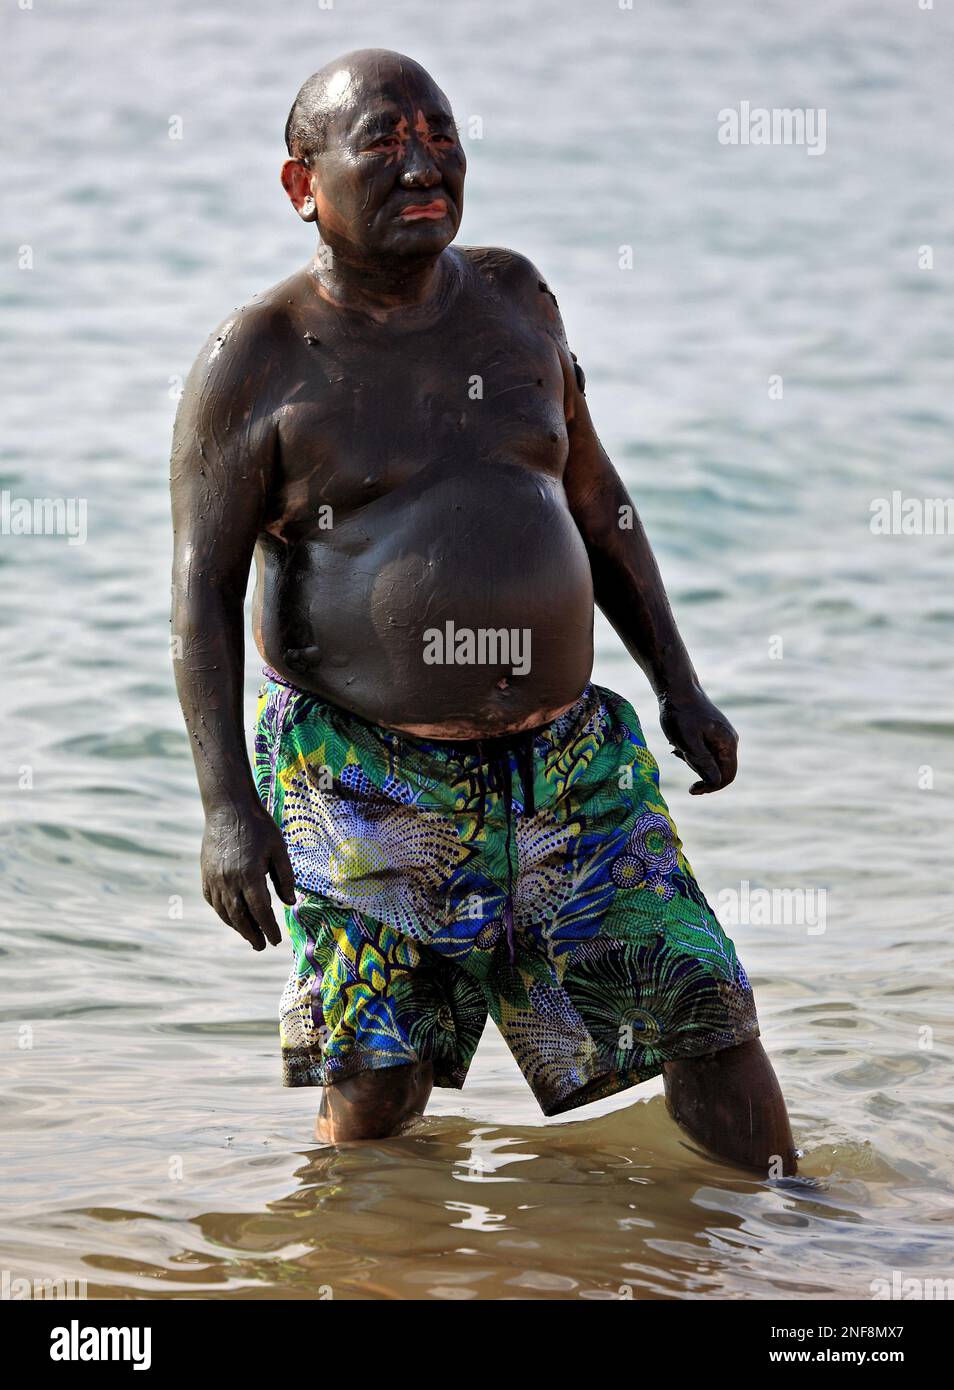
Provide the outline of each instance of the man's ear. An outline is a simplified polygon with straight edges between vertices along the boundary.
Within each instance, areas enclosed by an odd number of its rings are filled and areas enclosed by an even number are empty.
[[[280,178],[285,191],[301,219],[306,222],[316,222],[317,212],[311,185],[312,175],[301,159],[287,159],[282,167]]]

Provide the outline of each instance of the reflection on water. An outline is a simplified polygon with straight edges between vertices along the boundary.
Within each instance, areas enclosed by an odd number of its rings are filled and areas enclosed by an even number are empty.
[[[172,1202],[139,1208],[75,1207],[61,1211],[58,1228],[95,1235],[95,1251],[84,1260],[92,1296],[105,1296],[129,1290],[169,1296],[203,1292],[246,1295],[255,1289],[289,1297],[504,1298],[512,1297],[653,1298],[730,1292],[733,1296],[868,1294],[863,1275],[849,1288],[824,1275],[827,1265],[859,1255],[872,1236],[897,1237],[908,1204],[892,1200],[892,1185],[901,1175],[859,1149],[816,1152],[810,1167],[829,1176],[770,1185],[753,1182],[686,1150],[664,1117],[663,1101],[657,1099],[601,1119],[545,1128],[480,1124],[455,1118],[425,1119],[400,1139],[297,1154],[298,1167],[289,1174],[286,1154],[249,1157],[219,1165],[218,1181],[234,1203],[243,1186],[284,1188],[261,1210],[197,1210],[186,1221]],[[940,1257],[945,1231],[924,1227],[917,1258]]]
[[[873,536],[868,522],[874,497],[948,495],[953,341],[946,168],[954,129],[944,52],[954,23],[948,11],[865,3],[836,16],[820,1],[778,12],[733,1],[574,9],[550,29],[536,4],[448,7],[356,3],[319,14],[312,5],[115,7],[83,6],[97,39],[74,61],[75,15],[47,6],[20,15],[9,127],[8,244],[33,246],[33,272],[7,272],[0,286],[5,332],[16,335],[0,486],[16,494],[86,498],[89,541],[0,536],[0,566],[17,596],[0,613],[8,672],[3,686],[0,1079],[8,1159],[0,1174],[0,1264],[15,1276],[85,1277],[92,1295],[491,1298],[870,1298],[875,1278],[950,1275],[952,1079],[950,865],[954,747],[950,537]],[[727,923],[756,989],[764,1039],[789,1099],[805,1181],[762,1183],[695,1153],[667,1118],[659,1082],[545,1123],[492,1027],[463,1093],[438,1091],[423,1122],[387,1144],[309,1148],[315,1095],[279,1088],[275,1019],[287,948],[254,957],[205,907],[198,888],[199,807],[167,662],[169,528],[165,465],[176,387],[204,336],[229,309],[304,260],[308,244],[276,185],[282,123],[296,82],[332,54],[367,42],[400,46],[430,65],[463,118],[482,113],[485,138],[472,141],[464,243],[512,245],[532,256],[557,291],[600,434],[640,504],[698,669],[742,733],[740,782],[719,798],[689,799],[687,770],[666,756],[644,681],[600,619],[596,678],[632,699],[663,767],[664,786],[696,873],[712,902],[742,902],[743,888],[826,890],[824,931],[792,919]],[[720,147],[716,114],[743,99],[768,106],[810,101],[828,110],[828,151]],[[53,143],[59,153],[57,197],[35,175]],[[917,248],[934,243],[935,271],[918,271]],[[635,271],[619,271],[619,246],[635,247]],[[784,399],[769,399],[769,375],[783,375]],[[185,138],[166,138],[177,113]]]
[[[669,1120],[662,1096],[616,1098],[614,1108],[593,1118],[539,1122],[498,1036],[487,1036],[465,1093],[437,1092],[434,1111],[394,1140],[301,1150],[312,1107],[308,1092],[278,1093],[273,1089],[269,1029],[255,1023],[148,1030],[140,1047],[108,1060],[105,1033],[91,1056],[68,1059],[54,1044],[55,1067],[37,1058],[4,1085],[24,1179],[3,1228],[5,1259],[18,1274],[86,1278],[89,1296],[374,1298],[662,1298],[871,1297],[871,1281],[893,1271],[944,1276],[953,1206],[937,1177],[950,1153],[950,1118],[919,1106],[920,1122],[889,1094],[907,1074],[903,1058],[870,1059],[864,1071],[855,1052],[834,1040],[846,1019],[836,1006],[812,1025],[829,1042],[775,1054],[795,1100],[795,1126],[808,1150],[798,1179],[764,1183],[696,1152]],[[864,1096],[862,1112],[853,1124],[834,1120],[840,1090]],[[796,1102],[815,1089],[829,1117],[811,1120]],[[135,1031],[117,1019],[110,1025],[117,1039]]]

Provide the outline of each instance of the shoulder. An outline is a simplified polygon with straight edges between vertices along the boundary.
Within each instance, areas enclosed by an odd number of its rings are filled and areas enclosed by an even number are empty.
[[[211,333],[197,355],[192,367],[187,388],[199,392],[225,384],[236,385],[245,380],[260,387],[273,357],[272,350],[290,330],[290,305],[298,289],[298,274],[263,292],[225,317]]]
[[[477,274],[494,284],[497,288],[519,298],[535,310],[543,298],[558,312],[555,297],[538,269],[529,258],[508,248],[488,247],[460,247],[459,250]]]
[[[281,382],[276,366],[286,355],[280,350],[289,328],[290,307],[296,276],[258,295],[228,315],[209,336],[196,357],[185,382],[178,405],[173,433],[173,460],[214,450],[223,457],[266,449],[273,429],[273,415],[280,402]]]
[[[485,278],[500,293],[519,308],[529,320],[547,331],[572,370],[580,390],[584,390],[585,378],[574,353],[570,351],[556,295],[540,270],[527,256],[507,248],[489,247],[458,247],[460,251],[477,274]]]

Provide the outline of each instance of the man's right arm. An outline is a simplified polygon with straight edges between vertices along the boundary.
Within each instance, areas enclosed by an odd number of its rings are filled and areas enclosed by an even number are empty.
[[[246,749],[243,710],[244,662],[244,601],[255,544],[262,525],[275,452],[275,432],[267,411],[255,407],[265,396],[261,350],[254,352],[254,311],[245,311],[223,326],[201,352],[185,386],[175,424],[171,465],[171,486],[174,534],[172,633],[177,689],[191,743],[206,820],[202,851],[203,894],[217,913],[257,950],[282,939],[267,893],[268,874],[285,902],[295,901],[294,879],[281,833],[258,799]]]

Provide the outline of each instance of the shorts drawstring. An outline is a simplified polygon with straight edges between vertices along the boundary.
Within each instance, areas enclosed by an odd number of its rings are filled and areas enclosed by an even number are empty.
[[[512,753],[520,781],[523,801],[523,816],[532,816],[535,812],[533,778],[533,750],[535,734],[532,729],[492,740],[476,739],[478,761],[477,776],[479,806],[475,833],[479,833],[484,823],[486,802],[490,792],[503,796],[506,821],[507,892],[502,915],[511,963],[515,960],[513,913],[513,871],[511,857],[513,806],[513,790],[510,758]]]

